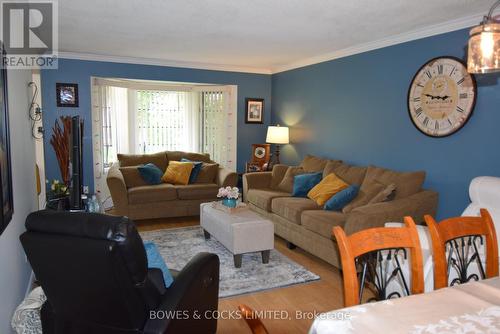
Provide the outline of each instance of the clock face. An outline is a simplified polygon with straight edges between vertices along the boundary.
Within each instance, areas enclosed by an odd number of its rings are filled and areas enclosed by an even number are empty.
[[[259,159],[261,159],[265,157],[266,153],[266,151],[264,147],[257,147],[254,152],[255,157]]]
[[[408,108],[410,117],[417,129],[429,136],[436,137],[448,136],[457,131],[465,124],[471,115],[475,105],[476,97],[476,83],[474,77],[468,73],[465,65],[458,59],[451,57],[440,57],[431,60],[422,66],[415,75],[410,86],[408,94]]]

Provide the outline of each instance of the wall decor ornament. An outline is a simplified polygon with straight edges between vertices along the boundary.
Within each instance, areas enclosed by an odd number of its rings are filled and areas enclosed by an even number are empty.
[[[57,107],[79,107],[78,88],[78,84],[70,83],[56,83],[56,91]]]
[[[250,124],[263,124],[264,103],[264,99],[258,98],[246,98],[245,101],[246,106],[246,110],[245,123]]]
[[[416,128],[424,134],[433,137],[446,137],[458,131],[467,123],[474,109],[477,95],[476,82],[474,76],[467,72],[467,67],[463,61],[454,57],[445,56],[428,60],[417,72],[413,78],[409,87],[407,100],[409,116]]]

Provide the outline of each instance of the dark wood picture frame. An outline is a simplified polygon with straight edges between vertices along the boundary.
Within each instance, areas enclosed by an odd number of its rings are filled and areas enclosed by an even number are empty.
[[[0,234],[3,232],[11,220],[14,212],[13,201],[12,179],[11,164],[10,140],[8,111],[7,86],[7,71],[5,67],[1,67],[0,70],[0,203],[3,207],[0,211]],[[0,44],[2,59],[5,54],[4,47]]]
[[[264,99],[258,98],[245,98],[245,123],[250,124],[263,124],[264,116]]]
[[[79,107],[78,84],[72,83],[56,83],[56,91],[57,107]]]

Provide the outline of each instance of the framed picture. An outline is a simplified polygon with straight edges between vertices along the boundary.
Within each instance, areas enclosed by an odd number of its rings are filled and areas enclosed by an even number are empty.
[[[7,72],[5,68],[1,68],[0,71],[0,203],[2,204],[2,208],[0,211],[0,234],[3,232],[11,220],[13,213],[13,198],[12,185],[11,162],[10,147],[9,124],[8,112],[7,89]],[[4,55],[4,50],[2,45],[0,44],[1,54]]]
[[[264,99],[252,98],[246,98],[246,114],[245,123],[256,124],[263,124],[264,103]]]
[[[258,172],[262,171],[260,163],[248,162],[246,164],[246,173]]]
[[[78,84],[64,83],[56,83],[56,89],[57,107],[79,107],[78,92]]]

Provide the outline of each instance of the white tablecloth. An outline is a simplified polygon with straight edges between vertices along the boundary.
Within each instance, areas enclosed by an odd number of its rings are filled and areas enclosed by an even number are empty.
[[[315,320],[310,330],[310,334],[376,333],[384,334],[391,333],[413,333],[417,334],[432,333],[500,333],[500,278],[485,280],[442,289],[428,293],[374,303],[370,303],[342,309],[322,314]]]

